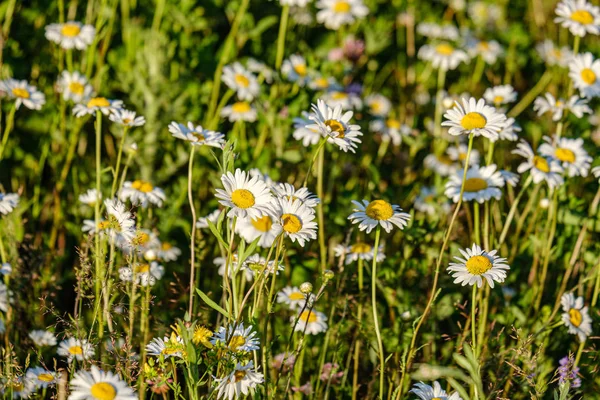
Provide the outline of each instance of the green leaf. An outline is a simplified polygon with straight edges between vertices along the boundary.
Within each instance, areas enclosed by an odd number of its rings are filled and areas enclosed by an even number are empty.
[[[211,299],[203,292],[199,289],[196,289],[196,290],[198,294],[207,305],[224,316],[229,319],[231,319],[230,314]]]
[[[229,246],[226,242],[222,237],[220,233],[216,227],[212,222],[207,219],[207,222],[209,226],[209,228],[213,234],[217,239],[221,245],[225,248],[226,251],[229,251]]]

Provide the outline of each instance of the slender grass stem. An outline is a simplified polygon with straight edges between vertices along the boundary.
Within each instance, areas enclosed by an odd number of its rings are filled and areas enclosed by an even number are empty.
[[[381,232],[381,226],[378,224],[375,235],[374,254],[372,268],[372,277],[371,275],[372,283],[372,291],[371,295],[372,299],[372,309],[374,324],[374,328],[376,336],[378,348],[378,354],[380,366],[379,385],[379,399],[384,399],[385,389],[385,361],[384,350],[380,331],[377,308],[377,300],[376,296],[377,292],[377,256]]]
[[[2,161],[5,148],[8,141],[9,136],[13,128],[14,124],[14,118],[16,110],[16,103],[14,103],[11,108],[7,117],[6,121],[6,125],[0,146],[0,161]]]
[[[102,257],[100,245],[101,236],[98,231],[94,236],[95,244],[95,280],[94,278],[95,285],[96,305],[95,309],[99,310],[101,302],[101,286],[104,281],[103,270],[104,261]],[[101,193],[101,175],[102,171],[101,166],[101,140],[102,136],[101,132],[102,126],[102,113],[98,110],[96,113],[96,168],[96,190],[98,194]],[[95,225],[96,229],[99,225],[100,219],[100,202],[96,201],[94,204]],[[101,340],[103,336],[104,324],[102,312],[98,316],[98,335]]]
[[[191,145],[188,168],[188,200],[192,215],[192,219],[190,241],[190,281],[188,314],[191,318],[193,314],[194,299],[195,293],[195,251],[196,219],[196,211],[194,203],[192,183],[193,177],[193,165],[195,150],[196,146]]]
[[[445,87],[446,74],[446,70],[443,68],[439,68],[438,72],[437,81],[436,101],[434,119],[434,135],[437,139],[441,136],[441,132],[442,128],[441,124],[442,110],[442,93]]]
[[[471,329],[472,347],[477,357],[476,330],[476,310],[477,304],[476,300],[477,292],[477,286],[475,283],[472,287],[471,311]]]
[[[284,54],[285,42],[287,30],[288,21],[289,13],[289,5],[284,5],[282,8],[281,16],[278,35],[277,44],[277,50],[275,67],[276,71],[280,70],[282,63]]]

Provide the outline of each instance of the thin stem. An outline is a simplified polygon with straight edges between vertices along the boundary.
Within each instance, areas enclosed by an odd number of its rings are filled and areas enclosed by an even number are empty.
[[[318,219],[319,226],[318,233],[318,237],[320,252],[320,258],[321,272],[325,271],[327,260],[327,251],[325,243],[325,236],[326,236],[324,220],[324,207],[325,197],[323,191],[323,183],[324,161],[324,152],[320,152],[318,158],[317,173],[317,195],[320,200],[317,207]]]
[[[471,328],[472,346],[474,352],[477,357],[476,333],[476,294],[477,286],[475,283],[472,287],[471,313]]]
[[[191,146],[188,169],[188,199],[192,215],[190,246],[190,277],[189,286],[190,284],[188,314],[190,318],[192,317],[195,292],[195,245],[196,223],[196,212],[194,203],[192,187],[193,169],[193,165],[195,150],[195,146]]]
[[[113,184],[111,190],[111,199],[115,196],[117,189],[117,184],[119,176],[121,160],[122,158],[122,153],[129,127],[124,126],[123,133],[119,147],[115,169],[113,177]]]
[[[533,179],[531,175],[530,175],[521,189],[510,208],[509,212],[499,239],[497,245],[498,248],[503,244],[511,224],[512,220],[513,219],[518,205],[520,200],[525,192],[526,188],[530,185]]]
[[[6,121],[6,125],[5,129],[0,146],[0,162],[3,158],[3,153],[7,143],[10,134],[14,125],[14,118],[16,110],[16,103],[13,103],[13,104],[10,110]]]
[[[94,235],[95,243],[95,285],[96,305],[95,309],[98,310],[101,303],[101,285],[103,281],[103,260],[101,260],[101,255],[100,244],[101,236],[99,232]],[[101,192],[101,143],[102,113],[98,110],[96,114],[96,189],[98,197]],[[100,220],[100,201],[96,201],[94,204],[95,216],[95,226],[98,227]],[[103,315],[99,313],[98,318],[98,333],[100,340],[103,336],[103,330],[104,326]]]
[[[312,159],[308,169],[303,183],[303,187],[306,187],[308,182],[309,177],[311,173],[314,163],[320,153],[321,150],[327,141],[327,138],[323,138],[319,144],[315,153]]]
[[[275,67],[276,71],[279,71],[281,67],[283,59],[285,43],[287,28],[289,13],[289,5],[284,5],[282,9],[277,42],[277,51]]]
[[[442,126],[441,127],[442,107],[442,92],[445,86],[446,74],[446,70],[443,68],[439,68],[438,72],[437,83],[436,102],[434,120],[434,137],[438,138],[441,136],[441,132]]]
[[[384,399],[385,385],[385,361],[384,350],[379,325],[376,296],[377,280],[377,256],[381,231],[380,225],[378,225],[376,231],[374,249],[374,254],[372,266],[372,277],[371,275],[372,283],[372,308],[375,332],[376,334],[378,349],[380,366],[379,385],[379,399]]]
[[[474,203],[474,243],[480,244],[481,243],[480,238],[480,207],[479,203],[476,201]]]

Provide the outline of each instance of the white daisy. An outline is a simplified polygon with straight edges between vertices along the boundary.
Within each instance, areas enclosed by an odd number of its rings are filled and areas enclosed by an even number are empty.
[[[600,7],[592,5],[585,0],[562,0],[556,7],[555,11],[557,16],[553,22],[560,23],[564,28],[568,28],[572,34],[580,37],[584,37],[588,33],[595,35],[600,35]]]
[[[11,264],[7,263],[3,263],[1,264],[0,265],[0,275],[6,276],[11,274],[12,270],[12,268]]]
[[[87,102],[88,99],[93,96],[93,88],[89,83],[87,77],[79,72],[75,71],[76,72],[63,71],[58,79],[57,86],[59,93],[62,93],[62,96],[65,101],[72,101],[75,103],[80,103]]]
[[[563,138],[558,139],[555,144],[553,139],[544,135],[544,143],[539,146],[538,151],[542,156],[554,158],[562,163],[562,167],[567,171],[569,177],[578,176],[587,177],[593,159],[588,154],[583,145],[583,139],[579,138],[575,139]]]
[[[263,374],[254,369],[254,363],[251,359],[247,364],[243,365],[238,362],[233,372],[222,378],[215,378],[216,388],[217,393],[216,400],[224,399],[231,400],[247,396],[254,397],[255,388],[265,380]]]
[[[13,378],[7,381],[3,380],[2,385],[0,388],[0,393],[4,394],[3,398],[8,399],[12,398],[15,399],[30,399],[32,395],[36,388],[34,383],[30,380],[23,376],[13,376]],[[6,392],[8,392],[12,395],[7,397]]]
[[[451,273],[455,283],[459,283],[463,286],[476,284],[480,289],[483,284],[483,279],[485,279],[491,288],[494,288],[494,281],[501,283],[506,279],[507,272],[510,268],[506,259],[496,256],[497,251],[493,250],[489,252],[484,251],[478,245],[474,244],[471,249],[458,249],[463,257],[455,256],[454,258],[459,263],[450,263],[448,269]]]
[[[306,330],[306,334],[310,334],[315,335],[326,331],[328,327],[327,323],[324,321],[327,321],[327,316],[323,313],[318,311],[306,309],[298,316],[292,316],[291,319],[292,326],[298,317],[298,321],[295,327],[295,331],[302,332]]]
[[[267,173],[263,173],[260,169],[256,168],[253,168],[248,171],[249,176],[252,178],[256,178],[265,183],[269,189],[272,189],[275,183],[272,179]]]
[[[282,197],[289,200],[294,200],[298,199],[302,202],[309,207],[314,208],[320,203],[320,199],[315,195],[310,192],[306,187],[302,187],[297,189],[292,185],[288,183],[277,183],[271,188],[274,195],[278,197]]]
[[[475,136],[482,135],[490,139],[496,139],[506,120],[506,115],[497,112],[493,107],[486,105],[484,99],[477,100],[472,97],[467,101],[464,97],[462,100],[462,105],[457,101],[454,107],[446,112],[443,117],[447,119],[441,125],[449,127],[449,134],[456,136],[473,134]]]
[[[267,214],[271,211],[269,205],[272,199],[272,196],[266,184],[257,177],[250,178],[248,174],[238,168],[234,174],[228,172],[220,177],[225,189],[216,189],[216,196],[219,200],[220,205],[231,208],[227,215],[230,218],[236,217],[245,218],[257,218]]]
[[[319,129],[315,128],[307,128],[307,125],[310,125],[312,123],[309,118],[310,114],[305,111],[302,111],[302,117],[297,117],[293,119],[294,129],[293,135],[294,139],[298,140],[302,140],[303,146],[308,147],[316,144],[321,140],[321,135]]]
[[[281,270],[282,272],[285,268],[283,264],[279,263],[275,264],[273,260],[269,261],[266,265],[266,259],[258,254],[253,254],[244,261],[242,265],[243,269],[251,271],[255,276],[260,274],[261,272],[265,275],[273,274],[278,275]]]
[[[181,254],[181,249],[175,246],[168,242],[164,241],[156,248],[156,253],[159,260],[168,261],[176,261]]]
[[[599,179],[599,183],[600,181],[600,165],[595,167],[591,169],[591,171],[594,176]]]
[[[37,388],[47,388],[56,384],[60,378],[60,374],[57,372],[49,371],[44,368],[40,367],[36,367],[32,368],[28,368],[25,375],[26,379],[34,383]]]
[[[364,231],[368,234],[379,225],[388,233],[392,230],[394,225],[402,230],[408,223],[411,218],[409,214],[402,212],[402,209],[397,205],[393,205],[384,200],[374,200],[370,202],[364,199],[361,203],[352,199],[352,202],[356,207],[348,218],[354,224],[359,224],[359,230]]]
[[[499,171],[506,185],[510,185],[511,187],[515,187],[518,183],[520,179],[519,175],[514,173],[507,170],[501,170]]]
[[[595,59],[591,53],[587,52],[587,53],[577,55],[572,58],[569,64],[569,77],[572,79],[574,87],[580,91],[582,97],[591,98],[600,96],[600,59]]]
[[[514,118],[507,118],[502,124],[502,129],[500,130],[496,139],[490,139],[490,141],[495,142],[498,140],[503,140],[514,141],[518,140],[519,136],[518,133],[522,131],[521,127],[516,123]]]
[[[120,200],[125,201],[129,200],[133,206],[137,206],[139,205],[145,208],[150,204],[161,207],[166,198],[164,191],[160,188],[153,186],[150,182],[142,180],[135,180],[132,182],[127,180],[119,192],[119,196]]]
[[[54,346],[57,344],[57,340],[54,334],[51,332],[43,330],[33,330],[28,335],[36,346],[40,347],[49,346]]]
[[[282,232],[294,242],[298,242],[303,248],[307,241],[317,239],[317,224],[315,221],[315,211],[304,203],[299,199],[276,198],[271,205],[271,214],[274,218],[273,229],[277,236]]]
[[[136,112],[124,109],[114,109],[109,116],[109,120],[124,126],[132,127],[143,126],[146,122],[145,117],[141,116],[136,116]]]
[[[383,142],[387,142],[391,141],[394,146],[399,146],[402,142],[403,137],[410,136],[412,133],[412,129],[407,125],[401,123],[398,119],[392,118],[383,119],[377,118],[370,122],[369,127],[370,131],[381,133]]]
[[[455,26],[451,25],[446,25],[442,26],[435,23],[429,22],[420,22],[417,26],[416,30],[418,34],[433,39],[440,39],[457,40],[459,37],[459,31]]]
[[[450,204],[445,201],[440,205],[436,189],[432,186],[433,187],[422,187],[414,202],[414,208],[418,211],[432,216],[437,214],[440,207],[445,215],[450,209]]]
[[[327,77],[329,78],[324,77],[317,73],[316,76],[311,77],[308,83],[308,87],[313,90],[317,91],[336,90],[340,90],[340,86],[337,82],[334,77]]]
[[[88,189],[85,193],[81,194],[78,199],[81,203],[86,204],[90,206],[94,206],[96,202],[101,201],[102,199],[102,193],[97,191],[96,189]]]
[[[548,66],[552,66],[557,65],[564,68],[567,67],[572,58],[573,54],[570,48],[566,46],[560,47],[555,47],[554,43],[551,40],[547,39],[544,42],[540,43],[536,46],[536,49],[540,55],[540,56]]]
[[[70,383],[70,394],[67,400],[132,400],[136,400],[138,396],[131,387],[117,375],[110,372],[103,371],[92,364],[90,372],[81,370],[76,373]]]
[[[433,67],[445,70],[453,70],[457,68],[461,62],[468,63],[470,59],[466,52],[460,49],[456,49],[450,44],[446,42],[442,42],[436,45],[423,45],[418,52],[418,57],[423,60],[431,62]]]
[[[574,95],[568,100],[566,108],[578,118],[580,118],[586,113],[591,114],[592,112],[591,108],[587,104],[588,99],[583,99],[576,95]]]
[[[196,227],[199,229],[204,229],[209,227],[208,221],[209,221],[214,225],[216,226],[218,220],[221,213],[221,209],[216,209],[209,214],[205,217],[200,217],[196,223]]]
[[[245,101],[251,101],[258,96],[260,87],[256,78],[253,74],[244,68],[239,62],[235,62],[234,64],[225,66],[223,69],[222,80],[228,87],[236,92],[239,99]]]
[[[182,338],[174,333],[172,333],[170,337],[166,336],[163,338],[154,338],[146,347],[147,354],[158,357],[162,356],[165,360],[171,357],[180,358],[184,358],[186,353],[185,352],[185,345]]]
[[[220,148],[225,142],[224,135],[221,133],[204,129],[201,125],[195,126],[191,121],[186,125],[172,121],[169,126],[169,131],[173,137],[187,141],[192,145],[197,146],[203,146],[203,145]]]
[[[98,229],[102,229],[106,231],[116,243],[123,244],[129,244],[135,236],[135,221],[131,213],[125,209],[125,204],[116,199],[106,199],[104,203],[108,217],[106,221],[100,222]]]
[[[246,269],[243,264],[241,265],[239,264],[237,254],[234,253],[232,256],[232,260],[228,267],[228,274],[230,278],[234,277],[239,273],[243,273],[243,277],[249,282],[255,277],[253,271]],[[226,268],[227,262],[227,258],[222,257],[218,257],[213,260],[215,265],[219,266],[218,273],[220,276],[224,276]]]
[[[519,155],[525,158],[525,161],[519,165],[517,171],[521,174],[529,170],[533,178],[533,182],[537,184],[542,181],[545,180],[551,189],[555,188],[563,184],[564,181],[562,175],[563,169],[557,160],[553,158],[549,158],[535,154],[529,144],[522,139],[517,145],[517,149],[513,150],[512,153]]]
[[[495,164],[488,165],[490,166],[481,167],[474,165],[468,169],[464,186],[463,201],[470,201],[474,200],[480,203],[490,200],[492,198],[499,200],[502,194],[500,187],[503,187],[505,183]],[[445,187],[445,195],[452,199],[453,203],[458,203],[460,197],[460,193],[463,181],[463,172],[461,171],[451,176]]]
[[[291,6],[304,7],[312,0],[279,0],[279,1],[282,6],[287,5]]]
[[[15,108],[19,109],[21,105],[33,110],[39,110],[46,103],[45,95],[34,86],[28,84],[27,80],[17,80],[10,78],[0,82],[0,92],[3,92],[3,95],[9,98],[15,100]]]
[[[95,36],[95,28],[90,25],[85,25],[76,21],[69,21],[65,23],[56,23],[45,26],[45,37],[49,40],[60,45],[63,49],[71,49],[75,48],[79,50],[83,50],[93,43]]]
[[[503,53],[503,49],[501,45],[495,40],[486,41],[482,40],[470,40],[467,45],[467,51],[470,57],[474,58],[480,55],[487,64],[491,65],[495,64],[499,56]]]
[[[456,172],[460,165],[452,161],[448,156],[444,155],[438,156],[434,154],[428,154],[424,160],[424,166],[428,169],[432,170],[437,174],[441,176],[448,176]]]
[[[57,350],[57,355],[68,358],[69,364],[74,358],[78,361],[89,360],[95,355],[95,351],[92,345],[85,339],[80,340],[72,337],[61,342]]]
[[[309,80],[308,69],[306,61],[302,56],[298,55],[291,55],[288,59],[284,60],[281,69],[282,73],[288,80],[297,84],[300,86],[304,86]]]
[[[249,103],[245,101],[240,101],[225,107],[221,111],[221,116],[228,118],[230,122],[243,121],[250,122],[254,122],[257,117],[257,112],[255,108]]]
[[[486,89],[483,95],[484,99],[491,105],[497,108],[504,105],[514,102],[517,98],[517,94],[514,89],[511,85],[499,85],[501,86],[496,86]]]
[[[457,162],[462,166],[464,166],[468,150],[468,145],[460,143],[453,146],[449,146],[446,150],[446,155],[447,153],[449,159],[455,162]],[[478,150],[472,148],[469,158],[469,166],[478,165],[480,158],[480,154]]]
[[[261,77],[268,83],[272,83],[275,74],[273,70],[269,68],[266,64],[257,60],[253,58],[248,58],[246,61],[246,65],[249,71],[257,74]]]
[[[561,317],[562,321],[568,328],[568,332],[572,334],[577,334],[581,342],[584,342],[588,336],[592,334],[592,320],[589,315],[587,306],[584,306],[584,300],[582,296],[575,298],[574,293],[565,293],[561,298],[561,304],[564,312]]]
[[[319,10],[316,16],[318,22],[324,24],[328,29],[337,30],[343,25],[347,25],[351,24],[357,19],[362,19],[369,13],[369,9],[364,5],[362,0],[319,0],[316,5]]]
[[[313,114],[309,118],[316,123],[305,126],[309,129],[318,129],[323,137],[327,137],[329,143],[335,144],[346,153],[349,150],[354,153],[358,143],[362,143],[358,136],[362,136],[359,125],[350,125],[349,122],[353,115],[353,111],[348,111],[342,114],[342,109],[339,105],[333,109],[326,104],[323,100],[319,99],[316,105],[312,105]]]
[[[300,291],[298,287],[285,286],[282,290],[277,293],[277,303],[284,304],[289,308],[293,310],[296,309],[301,309],[304,305],[307,299],[306,295]]]
[[[9,292],[7,287],[1,280],[0,282],[0,311],[7,312],[8,312],[9,304]]]
[[[363,242],[359,242],[350,246],[346,246],[340,245],[336,246],[334,250],[337,257],[344,257],[344,261],[346,265],[348,265],[355,261],[360,259],[367,262],[373,260],[375,251],[375,248],[371,245],[367,244]],[[377,256],[377,262],[383,261],[386,257],[384,253],[384,248],[381,244],[378,249]]]
[[[322,100],[328,105],[332,108],[339,106],[344,110],[358,110],[362,109],[363,105],[359,95],[352,93],[347,92],[340,90],[331,90],[323,95]]]
[[[134,267],[128,266],[120,268],[118,272],[121,280],[125,282],[131,282],[135,278],[135,283],[141,286],[152,286],[164,276],[164,267],[154,260],[149,263],[138,263],[133,266]]]
[[[256,332],[254,331],[252,325],[245,327],[242,321],[241,323],[237,324],[234,323],[225,327],[220,327],[214,334],[210,341],[215,346],[219,345],[226,347],[233,352],[249,352],[261,349],[260,348],[260,342]]]
[[[274,224],[275,222],[271,216],[267,215],[262,215],[264,216],[253,218],[239,218],[236,224],[236,231],[247,243],[251,243],[258,238],[260,238],[257,244],[259,247],[270,248],[277,236],[276,229],[274,229]]]
[[[462,400],[458,393],[454,393],[450,395],[444,390],[443,390],[438,382],[434,380],[433,387],[426,384],[422,382],[416,383],[414,388],[409,391],[418,397],[422,400]]]
[[[534,100],[534,104],[533,108],[537,113],[539,117],[547,112],[552,113],[552,121],[560,121],[563,115],[563,111],[567,108],[564,99],[559,98],[555,98],[551,93],[547,92],[543,97],[538,97]],[[572,96],[578,98],[578,96]]]
[[[107,99],[103,97],[93,97],[88,100],[85,104],[76,104],[73,109],[73,113],[77,118],[82,117],[86,115],[95,115],[97,111],[101,111],[104,115],[108,116],[114,111],[122,108],[123,101],[119,100],[113,100]]]
[[[17,206],[21,197],[15,193],[10,193],[6,194],[0,193],[0,213],[6,215],[12,212]]]

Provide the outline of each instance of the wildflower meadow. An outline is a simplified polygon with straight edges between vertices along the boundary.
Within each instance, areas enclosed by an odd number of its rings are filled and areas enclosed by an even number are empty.
[[[600,6],[596,0],[3,0],[0,4],[0,396],[5,399],[104,400],[365,399],[393,400],[600,399],[600,212]]]

